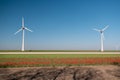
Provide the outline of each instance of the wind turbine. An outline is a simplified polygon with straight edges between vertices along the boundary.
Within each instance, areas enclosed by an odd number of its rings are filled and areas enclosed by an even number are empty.
[[[27,30],[31,32],[33,32],[33,31],[24,26],[24,18],[22,16],[22,26],[15,34],[15,35],[21,31],[22,31],[22,46],[21,51],[24,51],[24,39],[25,35],[24,37],[25,31],[26,30]]]
[[[109,26],[107,24],[107,26],[100,30],[98,29],[92,29],[99,32],[101,37],[101,52],[105,51],[104,50],[104,32]]]

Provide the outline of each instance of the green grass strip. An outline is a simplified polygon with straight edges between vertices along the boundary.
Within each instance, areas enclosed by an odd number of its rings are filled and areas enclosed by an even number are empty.
[[[100,58],[105,57],[120,57],[120,54],[0,54],[0,58],[97,58],[97,57],[99,58],[102,57]]]

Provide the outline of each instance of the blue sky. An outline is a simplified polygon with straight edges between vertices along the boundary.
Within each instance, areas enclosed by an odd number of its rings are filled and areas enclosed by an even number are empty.
[[[12,49],[17,50],[21,49],[21,42],[22,34],[21,32],[16,35],[13,34],[16,32],[20,27],[21,29],[21,20],[23,16],[25,20],[25,26],[35,32],[31,32],[33,33],[26,31],[25,34],[25,49],[30,50],[30,49],[34,50],[37,49],[42,50],[44,49],[55,50],[99,50],[100,48],[100,35],[98,32],[91,30],[94,28],[102,29],[103,28],[107,25],[109,25],[109,28],[105,31],[104,35],[105,33],[104,49],[109,50],[113,50],[117,47],[115,46],[120,46],[120,35],[119,37],[120,31],[120,0],[0,0],[0,50],[14,50]]]

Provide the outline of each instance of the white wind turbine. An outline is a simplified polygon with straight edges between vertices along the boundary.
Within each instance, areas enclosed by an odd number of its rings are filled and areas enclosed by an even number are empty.
[[[24,18],[22,16],[22,26],[15,34],[15,35],[21,31],[22,31],[22,46],[21,51],[24,51],[24,36],[25,32],[23,31],[27,30],[31,32],[33,31],[24,26]]]
[[[105,51],[104,50],[104,31],[110,26],[106,26],[106,27],[100,30],[98,29],[92,29],[99,32],[101,36],[101,52]]]

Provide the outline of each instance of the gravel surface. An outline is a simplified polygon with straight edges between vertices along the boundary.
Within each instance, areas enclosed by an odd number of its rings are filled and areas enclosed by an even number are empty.
[[[120,54],[120,52],[0,52],[0,54]]]

